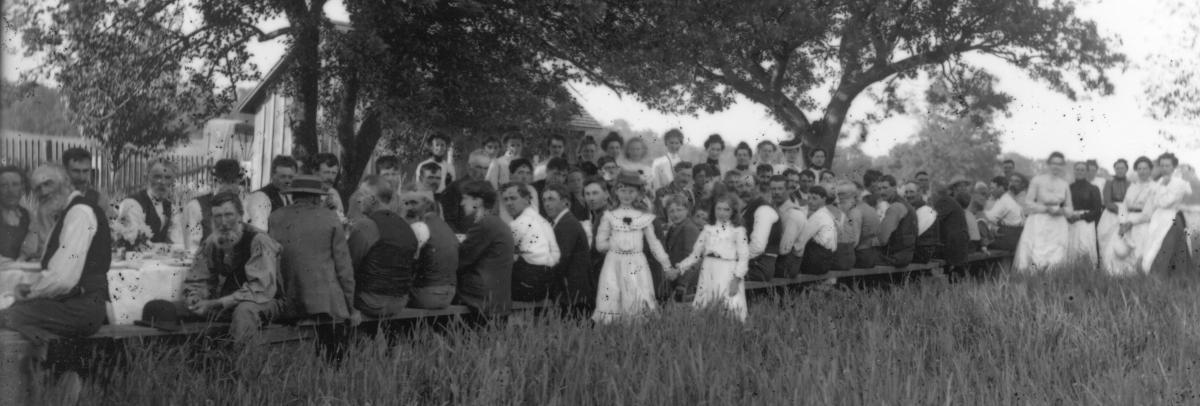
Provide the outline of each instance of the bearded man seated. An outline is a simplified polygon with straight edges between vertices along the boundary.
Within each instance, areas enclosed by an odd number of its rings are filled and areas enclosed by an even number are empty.
[[[237,341],[244,341],[256,335],[262,324],[281,316],[282,307],[279,298],[279,262],[281,245],[264,232],[242,221],[243,207],[236,194],[226,192],[215,195],[211,201],[211,215],[213,231],[203,242],[185,283],[184,295],[186,308],[192,314],[214,320],[231,321],[230,335]]]

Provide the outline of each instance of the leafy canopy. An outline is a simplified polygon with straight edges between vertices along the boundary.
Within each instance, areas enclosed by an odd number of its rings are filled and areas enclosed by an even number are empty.
[[[526,23],[527,33],[540,41],[548,53],[572,63],[592,80],[633,96],[654,108],[671,113],[715,112],[728,108],[738,95],[765,106],[784,127],[809,145],[833,149],[853,100],[871,85],[888,80],[913,78],[921,71],[935,76],[954,69],[978,70],[963,60],[965,54],[991,55],[1016,66],[1052,88],[1072,98],[1083,92],[1111,93],[1114,88],[1105,70],[1123,62],[1123,56],[1113,51],[1092,22],[1078,17],[1072,4],[1062,0],[1039,2],[1028,0],[830,0],[652,0],[498,1],[491,2],[512,17]]]

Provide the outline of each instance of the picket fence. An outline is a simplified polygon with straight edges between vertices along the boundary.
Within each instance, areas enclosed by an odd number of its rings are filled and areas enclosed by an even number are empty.
[[[93,162],[93,186],[105,193],[115,202],[127,195],[146,187],[149,182],[149,175],[145,168],[153,158],[137,156],[126,157],[124,164],[117,168],[111,162],[104,148],[96,141],[87,139],[33,134],[9,131],[0,132],[0,165],[14,165],[24,169],[29,173],[38,166],[45,163],[61,163],[62,153],[70,148],[79,147],[91,151]],[[173,154],[163,155],[177,165],[176,187],[177,195],[172,199],[181,202],[191,198],[199,190],[203,190],[208,181],[209,158],[204,156]]]

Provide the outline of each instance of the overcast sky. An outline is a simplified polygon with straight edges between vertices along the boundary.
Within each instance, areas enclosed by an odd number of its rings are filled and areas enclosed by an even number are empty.
[[[1000,77],[1000,87],[1015,97],[1010,109],[1011,117],[998,119],[998,125],[1003,130],[1002,149],[1042,158],[1054,150],[1061,150],[1071,159],[1098,159],[1106,166],[1118,158],[1132,159],[1138,155],[1154,155],[1171,148],[1186,161],[1200,164],[1200,127],[1195,124],[1163,123],[1150,118],[1143,107],[1142,82],[1148,74],[1136,62],[1155,52],[1166,49],[1171,34],[1182,22],[1159,7],[1156,0],[1097,0],[1088,2],[1079,8],[1082,15],[1095,20],[1103,33],[1115,36],[1122,42],[1116,47],[1136,63],[1123,72],[1112,72],[1117,87],[1114,95],[1073,102],[1030,79],[1018,69],[982,58],[972,58]],[[606,88],[576,82],[573,87],[582,106],[603,125],[624,118],[636,129],[647,128],[660,133],[672,127],[681,128],[692,143],[699,144],[708,133],[718,132],[733,142],[786,138],[783,128],[770,117],[765,109],[754,103],[742,101],[725,112],[695,116],[666,115],[649,109],[629,96],[623,97]],[[918,127],[912,117],[894,117],[872,128],[862,148],[870,155],[883,155],[895,144],[911,139]],[[9,36],[5,40],[4,77],[14,81],[21,72],[37,62],[20,57],[19,43]],[[283,46],[277,40],[251,46],[259,69],[265,71],[283,54]],[[327,3],[326,12],[333,20],[348,20],[341,1]],[[850,114],[863,114],[875,108],[867,98],[859,97]],[[1162,129],[1182,136],[1172,144],[1158,134]],[[286,20],[263,22],[262,27],[266,31],[286,25]]]

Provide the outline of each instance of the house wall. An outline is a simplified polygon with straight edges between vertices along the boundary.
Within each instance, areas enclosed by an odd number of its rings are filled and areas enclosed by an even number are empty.
[[[255,115],[254,120],[254,136],[249,158],[250,164],[250,187],[255,190],[270,182],[270,162],[275,155],[291,155],[293,141],[289,117],[291,102],[290,98],[271,92],[266,98]]]

